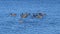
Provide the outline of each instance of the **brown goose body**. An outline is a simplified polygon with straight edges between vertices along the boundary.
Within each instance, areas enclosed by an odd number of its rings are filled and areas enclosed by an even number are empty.
[[[37,14],[33,14],[33,17],[40,18],[41,18],[46,14],[39,13],[35,13]]]
[[[16,14],[14,13],[9,14],[12,16],[16,16]]]
[[[30,15],[27,13],[23,14],[22,12],[21,16],[22,18],[26,18]]]

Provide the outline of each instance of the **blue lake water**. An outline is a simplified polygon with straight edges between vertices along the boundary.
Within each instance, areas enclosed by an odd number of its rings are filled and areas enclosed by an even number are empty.
[[[60,34],[60,0],[0,0],[0,34]],[[34,18],[32,19],[31,15],[33,14],[31,13],[38,13],[36,12],[41,12],[46,14],[48,15],[45,15],[42,19],[38,19]],[[27,12],[31,14],[28,18],[22,19],[20,16],[21,13],[24,13]],[[10,16],[10,13],[15,13],[18,15],[14,17],[15,16]],[[22,20],[23,22],[24,23],[20,23],[19,20]]]

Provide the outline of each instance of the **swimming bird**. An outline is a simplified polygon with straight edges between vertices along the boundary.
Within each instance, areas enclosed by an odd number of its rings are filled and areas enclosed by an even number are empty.
[[[16,16],[16,13],[10,13],[11,16]]]
[[[37,18],[41,18],[46,14],[40,13],[36,13],[32,15],[34,16],[33,17]]]
[[[31,13],[22,13],[20,16],[23,18],[27,18],[30,14]]]

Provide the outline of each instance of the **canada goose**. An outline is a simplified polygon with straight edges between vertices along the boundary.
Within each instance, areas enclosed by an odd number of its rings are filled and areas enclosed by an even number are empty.
[[[25,13],[23,14],[22,12],[21,17],[23,18],[27,18],[30,14],[29,13]]]
[[[41,13],[36,13],[32,15],[34,16],[32,17],[41,18],[45,15]]]
[[[14,13],[9,14],[12,16],[16,16],[16,14]]]

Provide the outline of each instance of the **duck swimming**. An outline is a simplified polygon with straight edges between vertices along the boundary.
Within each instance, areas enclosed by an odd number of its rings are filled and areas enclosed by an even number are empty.
[[[23,18],[27,18],[30,14],[28,13],[24,13],[23,15],[23,12],[20,16]]]
[[[16,16],[16,14],[14,13],[10,13],[11,16]]]
[[[32,17],[38,18],[42,18],[45,14],[40,13],[36,13],[32,15],[34,16]]]

